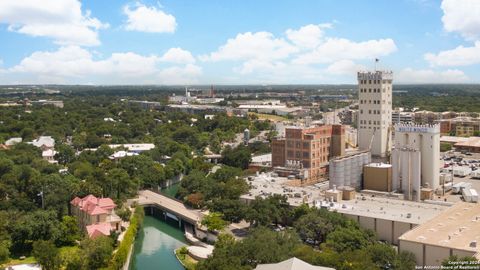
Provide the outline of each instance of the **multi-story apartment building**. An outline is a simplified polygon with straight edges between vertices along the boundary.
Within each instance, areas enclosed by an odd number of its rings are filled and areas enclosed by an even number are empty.
[[[406,112],[399,110],[394,110],[392,113],[392,122],[393,124],[404,123],[413,123],[414,121],[414,114],[411,112]]]
[[[324,126],[302,127],[289,127],[285,128],[285,137],[279,138],[275,138],[272,142],[272,165],[279,174],[283,174],[287,176],[294,175],[303,180],[309,182],[317,182],[323,180],[327,175],[328,162],[331,157],[344,155],[345,151],[345,130],[343,126],[339,125],[322,125]]]
[[[71,206],[71,214],[77,217],[79,227],[83,230],[85,230],[90,238],[94,238],[101,235],[109,236],[111,231],[119,231],[121,219],[114,213],[114,209],[116,206],[112,199],[108,198],[98,198],[93,195],[89,195],[83,198],[76,197],[70,202]]]
[[[385,157],[391,151],[392,97],[392,87],[393,73],[390,71],[377,71],[373,72],[359,72],[357,78],[358,78],[359,100],[358,133],[358,145],[361,150],[370,150],[373,156]]]
[[[464,117],[455,117],[457,118],[437,120],[436,122],[440,124],[440,130],[441,134],[450,135],[450,134],[458,136],[464,136],[466,137],[473,136],[480,131],[480,118]]]

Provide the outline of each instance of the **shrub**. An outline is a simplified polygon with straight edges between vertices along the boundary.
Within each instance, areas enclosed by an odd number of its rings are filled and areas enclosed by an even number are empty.
[[[119,246],[112,259],[110,263],[109,269],[118,270],[122,269],[126,261],[127,261],[130,248],[134,242],[137,232],[143,222],[144,214],[144,210],[140,205],[135,208],[134,214],[130,221],[130,225],[127,230],[122,241]]]

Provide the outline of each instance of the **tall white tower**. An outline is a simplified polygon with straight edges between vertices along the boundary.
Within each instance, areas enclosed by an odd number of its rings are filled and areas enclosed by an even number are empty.
[[[366,150],[370,149],[372,156],[385,157],[391,150],[391,127],[392,123],[391,119],[392,109],[392,87],[393,73],[390,71],[376,71],[372,72],[358,72],[359,109],[358,120],[358,145],[361,150]]]

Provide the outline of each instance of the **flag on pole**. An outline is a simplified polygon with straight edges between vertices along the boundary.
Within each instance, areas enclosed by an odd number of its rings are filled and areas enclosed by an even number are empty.
[[[375,58],[375,62],[379,62],[379,59],[377,58]]]

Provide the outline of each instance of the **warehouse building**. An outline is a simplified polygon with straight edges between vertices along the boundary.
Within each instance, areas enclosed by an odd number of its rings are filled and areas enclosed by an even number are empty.
[[[329,210],[338,212],[345,216],[358,222],[363,229],[371,229],[377,233],[379,240],[386,241],[392,244],[398,244],[398,238],[403,234],[437,216],[450,206],[400,200],[391,198],[369,197],[363,195],[357,196],[355,200],[341,201],[337,203],[325,201],[315,202],[315,206],[328,208]]]
[[[452,255],[456,255],[460,257],[474,256],[480,259],[478,241],[480,241],[480,205],[462,202],[460,202],[444,211],[435,217],[412,230],[402,235],[399,239],[399,251],[405,251],[412,252],[415,256],[417,265],[424,266],[437,266],[441,265],[442,261]]]

